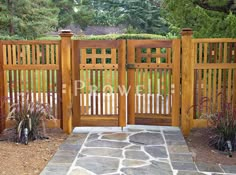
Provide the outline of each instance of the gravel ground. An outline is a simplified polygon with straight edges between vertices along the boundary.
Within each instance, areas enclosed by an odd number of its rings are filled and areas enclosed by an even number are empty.
[[[0,136],[0,175],[38,175],[43,169],[54,154],[61,143],[66,139],[67,135],[63,133],[61,129],[47,129],[47,136],[50,138],[46,140],[37,140],[29,143],[28,145],[18,144],[14,142],[14,130],[7,130],[3,132]]]

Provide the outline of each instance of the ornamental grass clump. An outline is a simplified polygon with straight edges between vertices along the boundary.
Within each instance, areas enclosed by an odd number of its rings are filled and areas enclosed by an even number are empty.
[[[26,100],[22,102],[14,104],[10,107],[10,111],[7,117],[7,119],[13,120],[16,122],[15,125],[17,137],[17,142],[23,142],[23,136],[25,131],[27,132],[27,136],[29,140],[41,139],[46,138],[45,135],[45,120],[48,119],[52,119],[54,118],[51,114],[49,105],[46,105],[38,102],[36,103],[30,102]]]
[[[232,151],[236,151],[236,110],[235,106],[231,103],[227,103],[226,99],[222,93],[219,93],[216,98],[221,100],[220,109],[216,104],[216,102],[211,99],[204,97],[200,100],[200,105],[195,105],[189,108],[188,112],[193,108],[198,109],[199,112],[200,110],[199,118],[202,119],[207,119],[208,121],[209,126],[213,131],[209,141],[209,145],[221,151],[228,151],[230,158],[232,155]]]
[[[213,137],[212,138],[210,142],[210,145],[215,146],[218,150],[225,151],[227,148],[229,152],[230,151],[235,151],[236,149],[236,110],[231,103],[224,103],[220,112],[217,112],[212,115],[211,116],[210,114],[208,119],[213,128],[216,132],[216,135]]]

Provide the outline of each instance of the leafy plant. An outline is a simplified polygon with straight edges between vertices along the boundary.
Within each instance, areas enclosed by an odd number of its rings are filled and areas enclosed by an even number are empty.
[[[38,102],[36,103],[30,102],[26,100],[22,102],[14,104],[10,107],[10,111],[7,117],[7,119],[15,120],[16,122],[15,128],[16,128],[17,137],[18,141],[21,141],[23,132],[26,127],[28,130],[28,136],[29,140],[34,140],[40,138],[44,138],[45,130],[45,120],[47,119],[51,119],[55,118],[50,114],[50,109],[49,105],[46,105]],[[40,127],[44,128],[43,129],[43,135],[40,134]]]

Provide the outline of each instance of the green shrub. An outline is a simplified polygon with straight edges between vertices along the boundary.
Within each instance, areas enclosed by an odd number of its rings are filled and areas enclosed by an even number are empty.
[[[86,35],[82,36],[74,36],[73,39],[86,40],[111,40],[128,39],[168,39],[165,36],[152,34],[110,34],[108,35],[96,35],[84,36]]]
[[[3,35],[1,36],[0,34],[0,40],[24,40],[24,38],[20,37],[17,35],[11,36],[7,35]]]

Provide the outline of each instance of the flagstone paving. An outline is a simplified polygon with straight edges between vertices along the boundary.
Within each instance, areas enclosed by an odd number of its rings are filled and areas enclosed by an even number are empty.
[[[192,154],[189,151],[181,132],[179,128],[175,127],[142,126],[141,126],[138,125],[134,126],[128,126],[122,130],[119,128],[112,127],[100,128],[75,128],[73,133],[59,148],[57,152],[42,172],[41,175],[122,175],[191,175],[207,175],[236,174],[236,166],[218,165],[213,165],[202,163],[195,163],[192,158]]]

